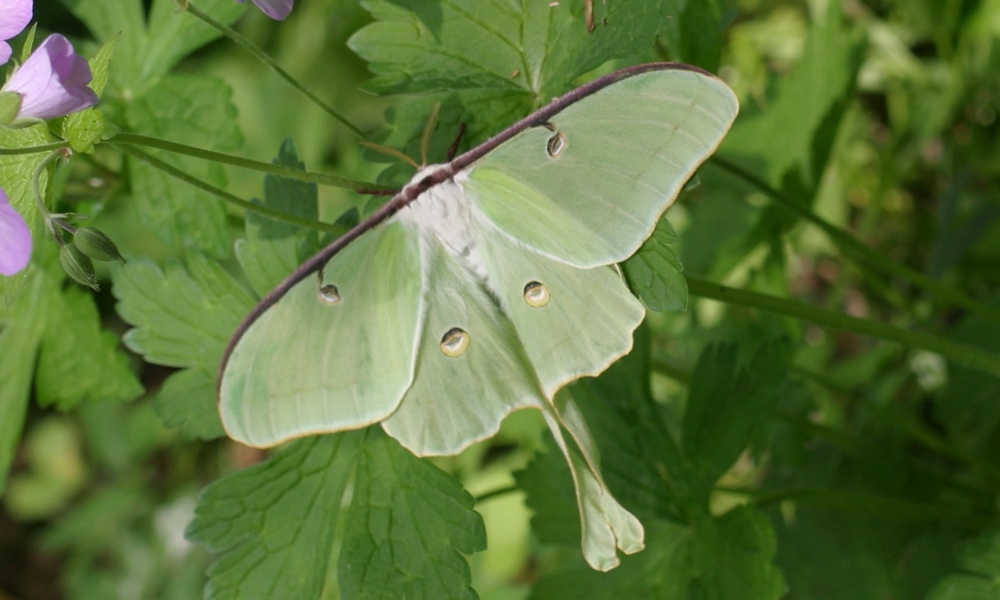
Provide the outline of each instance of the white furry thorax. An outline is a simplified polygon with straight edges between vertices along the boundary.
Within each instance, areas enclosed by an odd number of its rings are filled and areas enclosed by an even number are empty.
[[[421,194],[409,204],[398,211],[392,218],[405,226],[416,230],[422,241],[437,241],[447,248],[463,265],[481,281],[487,280],[487,271],[477,247],[473,233],[474,226],[472,208],[463,186],[464,182],[468,180],[468,172],[460,171],[452,179],[433,186]],[[442,165],[432,165],[422,169],[410,180],[411,185],[432,172]]]

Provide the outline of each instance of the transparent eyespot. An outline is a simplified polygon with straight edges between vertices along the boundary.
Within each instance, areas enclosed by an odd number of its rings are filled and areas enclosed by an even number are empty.
[[[326,284],[321,286],[318,293],[319,298],[323,301],[329,304],[336,304],[342,299],[336,286],[332,284]]]
[[[527,304],[534,308],[541,308],[547,305],[550,301],[551,297],[548,288],[543,284],[537,281],[531,281],[525,285],[523,292],[523,296]]]
[[[563,152],[567,146],[568,143],[565,136],[557,130],[552,137],[551,136],[547,142],[547,152],[550,157],[555,158]]]
[[[442,352],[447,356],[451,358],[456,358],[462,356],[468,349],[471,339],[468,333],[459,328],[452,328],[443,336],[440,345]]]

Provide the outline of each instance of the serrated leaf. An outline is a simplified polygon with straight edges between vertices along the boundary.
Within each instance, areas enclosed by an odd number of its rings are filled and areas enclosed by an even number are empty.
[[[143,63],[148,71],[165,73],[194,51],[223,36],[222,32],[197,18],[178,9],[176,0],[154,0],[148,14],[149,45],[147,49],[149,56],[144,58]],[[229,0],[197,0],[199,9],[220,23],[227,25],[234,23],[238,17],[244,13],[247,8]]]
[[[780,384],[785,378],[788,368],[788,349],[785,340],[773,340],[760,345],[749,360],[740,363],[738,346],[731,344],[710,345],[701,355],[691,377],[691,385],[683,421],[683,449],[689,460],[698,467],[702,478],[702,487],[707,492],[716,481],[732,464],[749,444],[753,433],[769,416],[778,397]]]
[[[246,238],[236,243],[236,256],[247,278],[258,295],[262,296],[273,288],[299,265],[309,255],[316,250],[318,236],[314,232],[304,231],[297,227],[248,211],[245,224]],[[317,185],[269,175],[264,179],[264,201],[256,201],[264,206],[286,213],[314,220],[318,219]],[[304,169],[305,165],[299,160],[296,148],[291,140],[285,140],[273,164]]]
[[[88,62],[91,72],[92,78],[91,82],[88,86],[100,97],[103,93],[109,77],[111,61],[118,43],[122,36],[121,31],[110,38]]]
[[[229,87],[219,79],[181,75],[170,75],[162,78],[155,87],[127,105],[125,115],[127,126],[135,132],[211,150],[232,150],[242,141],[237,126]],[[229,254],[229,239],[225,221],[225,211],[221,200],[136,159],[130,158],[128,162],[134,199],[143,222],[154,230],[167,244],[197,248],[217,258]],[[222,166],[215,162],[195,159],[161,151],[149,150],[150,154],[196,178],[217,187],[225,187],[226,179]]]
[[[418,0],[367,0],[364,5],[377,21],[354,34],[348,45],[367,61],[376,77],[365,86],[376,93],[410,93],[449,90],[503,90],[531,95],[534,105],[568,88],[573,79],[613,58],[627,57],[652,47],[653,39],[671,16],[672,1],[660,0],[630,0],[594,3],[594,31],[588,31],[584,0],[541,1],[514,5],[503,1],[457,0],[445,3],[431,3]]]
[[[405,103],[398,104],[386,110],[386,119],[389,126],[380,142],[388,147],[397,148],[419,161],[423,159],[420,155],[421,134],[435,105],[439,103],[440,109],[426,159],[431,163],[447,161],[447,152],[461,131],[460,150],[470,148],[526,114],[532,109],[531,98],[503,91],[469,91],[460,93],[409,98]],[[410,165],[398,164],[379,177],[381,181],[402,185],[414,174]]]
[[[532,511],[531,524],[532,530],[542,543],[577,546],[581,538],[580,520],[577,515],[578,510],[573,491],[573,483],[565,459],[561,457],[551,436],[547,436],[546,445],[547,450],[536,454],[526,468],[515,473],[518,487],[526,492],[526,504]]]
[[[336,435],[312,437],[292,443],[265,462],[243,470],[213,483],[204,492],[194,519],[185,536],[222,555],[209,571],[210,578],[205,597],[213,599],[241,599],[286,597],[306,599],[317,598],[324,587],[333,539],[344,491],[355,465],[363,432],[350,432]]]
[[[42,221],[35,206],[32,186],[34,171],[45,155],[31,154],[0,154],[0,186],[8,197],[12,207],[22,215],[31,231],[36,255],[38,246],[44,239]],[[44,125],[36,125],[26,128],[14,129],[0,128],[0,147],[19,148],[41,145],[50,142],[48,131]],[[17,291],[28,281],[30,266],[17,275],[9,277],[0,277],[0,312],[10,308]],[[39,192],[45,195],[48,182],[48,170],[42,170],[39,174]]]
[[[167,427],[180,427],[182,435],[185,439],[199,439],[206,440],[219,438],[225,435],[216,406],[216,390],[215,371],[209,372],[199,368],[191,368],[172,374],[164,383],[153,403],[153,409]]]
[[[426,461],[415,457],[388,436],[371,433],[362,452],[339,564],[340,590],[342,597],[358,599],[398,599],[422,600],[475,599],[478,595],[472,590],[468,565],[463,555],[482,550],[486,547],[485,531],[481,516],[471,509],[475,501],[455,480]]]
[[[622,265],[631,288],[649,309],[656,311],[682,311],[687,309],[688,293],[686,282],[682,274],[683,268],[678,257],[668,245],[676,241],[677,237],[666,219],[660,221],[650,238],[643,244],[637,252]]]
[[[531,598],[537,600],[555,600],[585,598],[589,600],[618,600],[622,598],[642,598],[646,600],[672,600],[676,598],[699,598],[703,600],[729,600],[734,598],[777,599],[785,595],[786,587],[780,571],[771,564],[775,550],[774,535],[766,518],[749,508],[739,507],[718,518],[701,520],[691,528],[657,520],[648,525],[647,550],[625,559],[618,569],[606,574],[597,573],[581,565],[552,575],[541,577],[533,587]]]
[[[69,286],[58,292],[55,288],[49,303],[49,321],[38,358],[36,391],[39,405],[44,406],[55,406],[61,410],[68,410],[83,402],[96,401],[124,401],[134,399],[143,392],[142,386],[133,372],[127,358],[119,349],[117,336],[101,327],[101,322],[92,295],[74,286]]]
[[[643,520],[675,516],[688,509],[688,490],[695,478],[676,441],[664,406],[655,401],[650,390],[650,328],[643,326],[636,330],[633,351],[615,363],[597,378],[585,378],[573,384],[570,389],[588,423],[600,424],[592,430],[601,450],[603,475],[611,490]]]
[[[141,259],[129,261],[115,276],[113,290],[118,301],[117,312],[126,321],[135,327],[123,337],[128,348],[143,355],[151,362],[174,367],[198,367],[207,372],[214,372],[232,333],[254,304],[252,298],[217,264],[199,254],[188,254],[188,268],[171,261],[163,271],[153,262]]]
[[[143,4],[130,0],[103,0],[99,3],[85,0],[62,0],[63,4],[79,19],[84,22],[99,41],[108,42],[123,31],[128,33],[122,37],[116,68],[110,73],[118,88],[126,90],[146,90],[179,61],[196,49],[221,36],[220,32],[187,13],[178,10],[175,0],[154,0],[146,20]],[[199,0],[197,4],[200,9],[222,23],[230,24],[246,9],[231,0]]]
[[[666,38],[666,44],[670,51],[670,59],[699,66],[711,72],[716,72],[719,66],[725,31],[724,22],[728,20],[724,14],[723,4],[718,0],[701,0],[699,1],[681,1],[677,18],[668,20],[662,37]],[[734,14],[736,9],[729,9]]]
[[[83,153],[93,153],[96,143],[107,138],[110,128],[101,111],[94,108],[90,108],[67,116],[63,122],[62,133],[73,151]]]

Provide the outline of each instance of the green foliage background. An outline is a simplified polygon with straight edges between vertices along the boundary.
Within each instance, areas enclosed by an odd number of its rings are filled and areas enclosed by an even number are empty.
[[[195,3],[261,45],[289,72],[375,139],[419,159],[419,135],[435,102],[443,106],[428,156],[440,162],[462,123],[466,149],[574,85],[620,66],[668,58],[719,72],[741,98],[742,112],[726,141],[625,271],[634,290],[652,307],[633,352],[600,378],[573,385],[601,448],[604,473],[613,492],[647,527],[647,548],[607,575],[589,570],[580,557],[578,515],[566,465],[531,412],[510,417],[497,438],[450,459],[418,460],[376,429],[298,441],[267,456],[225,441],[214,407],[214,375],[228,337],[256,300],[315,249],[372,207],[367,197],[144,148],[192,177],[270,208],[335,225],[317,233],[241,211],[141,161],[119,141],[79,154],[48,181],[57,209],[83,213],[115,239],[129,263],[104,269],[97,294],[68,283],[36,218],[35,262],[29,274],[0,281],[0,592],[20,598],[382,598],[694,598],[939,599],[1000,596],[1000,303],[1000,124],[1000,3],[996,0],[594,0],[594,31],[588,33],[582,1],[300,0],[288,21],[278,24],[229,0]],[[399,186],[413,171],[359,146],[353,135],[252,58],[167,0],[64,0],[36,7],[40,28],[69,34],[87,57],[115,40],[100,112],[125,131],[295,167]],[[28,216],[25,187],[38,155],[0,155],[0,184]],[[2,134],[4,147],[44,143],[38,128]]]

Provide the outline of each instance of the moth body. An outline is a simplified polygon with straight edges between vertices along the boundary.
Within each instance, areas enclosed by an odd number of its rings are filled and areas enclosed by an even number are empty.
[[[395,221],[416,231],[422,242],[434,241],[441,244],[483,285],[495,294],[487,269],[475,240],[473,232],[474,224],[472,210],[468,201],[468,196],[462,184],[468,177],[464,171],[459,173],[452,179],[432,187],[418,196],[415,200],[399,211],[389,222]],[[429,173],[441,167],[441,165],[432,165],[421,169],[410,182],[421,181]]]

